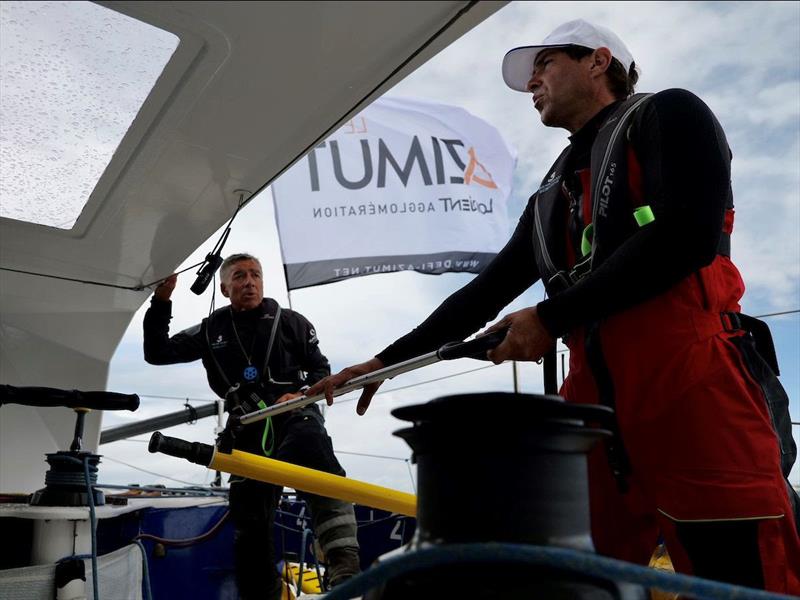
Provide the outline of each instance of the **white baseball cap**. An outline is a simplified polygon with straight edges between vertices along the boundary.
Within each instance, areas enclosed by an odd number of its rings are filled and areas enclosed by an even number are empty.
[[[572,46],[581,46],[594,50],[601,47],[609,48],[613,57],[620,61],[628,73],[633,62],[633,57],[625,45],[619,37],[607,28],[591,24],[584,20],[578,19],[563,24],[557,28],[544,39],[541,45],[520,47],[510,50],[503,59],[502,72],[504,80],[508,86],[517,91],[527,92],[527,84],[531,77],[534,62],[539,52],[545,49]]]

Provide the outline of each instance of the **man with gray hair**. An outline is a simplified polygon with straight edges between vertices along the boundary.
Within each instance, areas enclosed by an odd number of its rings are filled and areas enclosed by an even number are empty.
[[[181,363],[202,359],[211,389],[226,400],[226,410],[246,413],[300,396],[301,390],[331,373],[328,361],[320,351],[317,336],[311,323],[298,312],[281,308],[274,299],[263,297],[263,275],[259,259],[247,254],[235,254],[225,259],[221,267],[221,292],[231,303],[213,312],[199,324],[170,337],[171,299],[178,275],[172,275],[157,287],[144,320],[144,355],[148,363],[158,365]],[[281,597],[280,575],[275,567],[274,520],[282,488],[262,482],[230,476],[230,508],[235,527],[234,549],[237,581],[241,598],[277,599]],[[319,407],[310,406],[245,426],[236,435],[234,447],[240,450],[343,476],[345,472],[336,458]],[[309,505],[315,533],[328,561],[330,583],[334,586],[360,572],[353,504],[309,494],[303,494]],[[250,400],[254,396],[261,399],[256,403]]]

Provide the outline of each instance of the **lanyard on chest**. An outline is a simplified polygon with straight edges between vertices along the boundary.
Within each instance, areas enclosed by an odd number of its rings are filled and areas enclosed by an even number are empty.
[[[248,363],[243,372],[243,377],[246,382],[250,383],[254,383],[260,380],[264,373],[268,373],[268,379],[272,382],[269,372],[269,362],[274,344],[281,316],[281,308],[279,305],[274,316],[267,345],[262,369],[260,373],[257,368],[252,364],[253,352],[248,356],[239,338],[235,323],[231,312],[231,327],[237,342],[241,351]],[[239,383],[232,384],[226,373],[215,354],[214,349],[210,342],[209,335],[211,320],[209,319],[205,329],[206,342],[209,350],[209,354],[220,376],[229,389],[229,391],[239,388]],[[257,325],[254,333],[253,348],[255,348],[259,333]]]
[[[266,372],[269,383],[279,383],[272,380],[268,366],[280,321],[281,309],[278,305],[273,321],[268,341],[262,370],[260,375],[257,368],[252,364],[253,352],[259,336],[259,328],[256,324],[250,355],[248,355],[239,337],[232,311],[230,314],[232,330],[241,351],[248,363],[242,375],[247,383],[257,383]],[[248,392],[249,397],[244,399],[239,397],[240,382],[232,384],[214,353],[214,349],[209,341],[210,317],[205,329],[206,340],[211,358],[228,389],[226,393],[226,404],[231,404],[228,410],[232,411],[249,412],[242,406],[242,402],[250,402],[260,409],[265,409],[267,405],[252,389]],[[275,435],[271,418],[267,418],[265,423],[261,438],[261,448],[265,456],[271,456],[274,450],[275,442]],[[232,430],[228,435],[233,435]],[[269,447],[266,446],[269,439]]]

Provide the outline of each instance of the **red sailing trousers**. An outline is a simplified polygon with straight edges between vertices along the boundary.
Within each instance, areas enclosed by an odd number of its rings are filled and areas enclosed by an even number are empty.
[[[758,520],[758,542],[767,590],[800,594],[800,544],[779,463],[779,449],[761,387],[750,375],[732,338],[743,333],[726,331],[719,313],[738,310],[744,286],[737,269],[726,256],[718,256],[712,264],[680,282],[666,293],[603,321],[599,332],[603,352],[614,386],[616,410],[621,436],[631,462],[630,489],[622,495],[617,488],[602,444],[594,449],[589,458],[589,468],[593,538],[599,553],[646,565],[661,533],[678,572],[691,573],[691,565],[674,532],[676,521]],[[586,360],[583,330],[569,335],[570,371],[560,393],[570,402],[598,403],[598,391]]]

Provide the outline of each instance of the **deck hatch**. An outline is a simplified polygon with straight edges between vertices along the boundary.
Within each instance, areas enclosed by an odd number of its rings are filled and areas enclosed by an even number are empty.
[[[75,224],[97,183],[179,44],[180,39],[172,33],[90,2],[2,2],[0,16],[0,216],[70,230]]]

